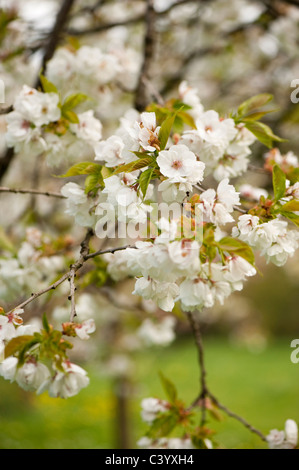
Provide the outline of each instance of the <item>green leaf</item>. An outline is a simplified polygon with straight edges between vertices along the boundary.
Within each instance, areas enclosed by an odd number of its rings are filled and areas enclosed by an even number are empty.
[[[50,324],[49,326],[48,320],[46,314],[44,314],[42,318],[42,321],[43,327],[47,333],[50,333],[51,329]]]
[[[29,341],[20,349],[18,359],[18,366],[24,365],[26,357],[26,353],[29,352],[32,347],[40,343],[40,341],[35,335],[32,339],[32,340]]]
[[[139,185],[144,198],[145,197],[150,181],[151,181],[154,170],[153,168],[148,168],[148,169],[141,173],[141,174],[138,181],[139,181]]]
[[[162,123],[166,118],[168,116],[171,114],[171,111],[166,107],[161,106],[155,103],[151,103],[146,109],[147,112],[155,112],[157,121],[158,123]]]
[[[285,217],[289,219],[291,221],[298,227],[299,227],[299,216],[295,214],[294,213],[294,212],[281,211],[280,214]]]
[[[299,200],[294,199],[294,200],[289,201],[282,206],[281,209],[281,210],[291,212],[299,212]]]
[[[155,419],[146,435],[151,438],[157,438],[164,437],[168,436],[171,432],[176,426],[178,422],[178,417],[175,413],[171,412],[173,413],[165,413]]]
[[[196,129],[196,125],[194,120],[192,116],[186,112],[184,111],[180,111],[179,113],[178,111],[177,117],[181,118],[181,119],[185,124],[194,129]]]
[[[292,185],[293,185],[297,182],[299,182],[299,168],[294,168],[289,171],[288,170],[287,178],[290,180],[291,184]]]
[[[58,91],[56,86],[48,80],[45,76],[41,74],[40,77],[40,81],[42,85],[42,87],[45,93],[54,93],[58,94]]]
[[[217,244],[218,248],[219,248],[223,251],[227,252],[232,255],[236,255],[241,257],[243,258],[251,264],[254,265],[255,259],[254,254],[250,246],[246,243],[238,239],[237,239],[230,237],[223,237]]]
[[[177,113],[175,113],[165,119],[162,124],[160,129],[158,139],[159,137],[160,146],[160,150],[164,150],[167,144],[174,122],[177,115]]]
[[[132,153],[140,159],[144,159],[145,157],[149,157],[150,155],[146,152],[133,151]]]
[[[65,174],[61,175],[58,176],[62,178],[74,176],[83,175],[97,174],[101,171],[102,167],[102,166],[96,163],[88,162],[81,162],[72,166]]]
[[[78,116],[74,111],[65,109],[62,109],[61,112],[62,117],[68,121],[73,124],[79,124],[79,120]]]
[[[6,358],[11,356],[15,354],[25,347],[24,346],[35,339],[34,336],[30,335],[21,335],[23,336],[19,336],[12,339],[6,344],[4,353],[5,357]]]
[[[245,122],[245,127],[256,136],[259,141],[269,148],[273,148],[273,141],[283,142],[287,141],[274,134],[269,126],[263,123],[255,121]]]
[[[187,111],[192,109],[192,106],[188,105],[182,101],[178,100],[175,100],[172,105],[173,109],[178,110],[180,110]]]
[[[173,404],[176,402],[177,398],[177,390],[174,384],[160,372],[159,373],[160,379],[165,392],[167,397],[168,401]]]
[[[67,97],[64,102],[61,109],[63,113],[67,111],[71,110],[76,107],[83,102],[89,99],[90,98],[86,95],[82,93],[75,93],[77,94],[73,94]]]
[[[265,93],[261,94],[259,94],[250,98],[241,104],[237,110],[238,116],[243,117],[244,117],[269,103],[273,98],[273,95]]]
[[[102,172],[102,167],[99,165],[98,164],[99,167],[97,171],[95,173],[88,175],[85,181],[85,192],[86,194],[90,192],[91,191],[95,190],[98,186],[103,187],[104,187],[104,182]]]
[[[274,193],[275,200],[279,200],[280,199],[285,195],[286,187],[286,176],[285,174],[280,167],[276,164],[275,164],[273,168],[272,177],[272,181]]]
[[[147,156],[146,158],[136,160],[127,164],[124,164],[117,167],[113,174],[118,174],[123,172],[127,172],[128,173],[136,170],[141,169],[154,163],[156,161],[151,157]]]
[[[245,123],[247,122],[259,120],[266,115],[272,112],[278,111],[278,109],[272,109],[274,110],[264,111],[259,111],[253,112],[245,116],[241,116],[243,117],[238,120]]]

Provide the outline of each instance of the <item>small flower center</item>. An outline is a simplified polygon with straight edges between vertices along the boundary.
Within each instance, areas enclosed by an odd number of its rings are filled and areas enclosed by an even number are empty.
[[[178,160],[176,160],[172,163],[172,167],[177,170],[181,168],[183,165],[182,161]]]

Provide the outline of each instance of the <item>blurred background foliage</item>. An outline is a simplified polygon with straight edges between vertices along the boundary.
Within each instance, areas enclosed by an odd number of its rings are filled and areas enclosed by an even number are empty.
[[[0,449],[118,449],[120,426],[114,383],[102,374],[97,363],[88,367],[91,379],[90,386],[75,397],[66,400],[49,398],[46,394],[38,397],[23,391],[15,385],[1,381],[0,388],[1,393],[0,414]],[[247,347],[233,344],[223,336],[207,338],[205,342],[208,379],[213,390],[217,390],[219,400],[267,434],[270,429],[283,428],[285,420],[291,418],[299,421],[298,396],[299,388],[298,383],[299,367],[290,361],[290,351],[288,338],[271,341],[267,348],[260,353],[249,351]],[[127,410],[129,417],[127,432],[129,448],[134,449],[138,440],[147,429],[140,416],[140,400],[146,396],[155,396],[165,399],[158,375],[159,370],[172,379],[179,391],[180,397],[188,402],[192,401],[197,392],[198,365],[193,342],[185,338],[164,350],[153,351],[149,354],[138,354],[135,384],[131,389],[128,397]],[[223,448],[267,448],[260,439],[243,427],[239,422],[222,415],[223,420],[219,422],[209,417],[208,426],[217,432],[216,439]]]

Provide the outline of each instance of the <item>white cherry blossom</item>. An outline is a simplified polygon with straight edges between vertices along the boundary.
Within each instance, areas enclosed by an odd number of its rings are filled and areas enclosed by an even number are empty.
[[[14,110],[18,113],[22,115],[24,119],[32,123],[36,126],[40,126],[54,122],[60,118],[61,114],[59,106],[59,96],[55,93],[41,93],[34,89],[24,85],[21,91],[16,98],[14,105]]]

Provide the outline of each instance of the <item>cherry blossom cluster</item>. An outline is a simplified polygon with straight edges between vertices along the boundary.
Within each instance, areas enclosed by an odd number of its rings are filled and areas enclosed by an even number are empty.
[[[13,148],[27,158],[32,158],[32,155],[36,155],[45,154],[47,158],[47,163],[51,166],[61,165],[61,153],[70,158],[78,152],[87,155],[92,151],[92,145],[102,137],[102,124],[94,115],[94,110],[88,110],[77,115],[73,113],[71,102],[63,109],[58,92],[54,91],[45,93],[25,85],[15,99],[13,107],[13,111],[6,116],[7,129],[6,134],[6,142],[8,146]]]
[[[106,256],[107,272],[114,281],[135,278],[133,294],[167,312],[172,312],[176,303],[187,312],[213,307],[216,302],[223,303],[233,292],[242,290],[244,281],[257,273],[253,250],[258,251],[268,260],[281,267],[298,247],[298,232],[289,228],[289,221],[296,221],[298,206],[298,184],[293,170],[299,166],[296,157],[290,154],[283,158],[276,149],[265,156],[265,171],[273,173],[273,193],[246,185],[237,190],[229,180],[246,172],[251,152],[250,146],[257,138],[245,118],[250,112],[269,101],[267,94],[255,97],[240,106],[237,113],[223,118],[214,110],[205,111],[196,91],[183,82],[178,89],[179,100],[171,100],[165,107],[153,106],[141,113],[133,109],[127,111],[113,134],[102,140],[102,125],[90,110],[77,116],[73,111],[74,105],[86,100],[84,95],[72,95],[63,102],[51,83],[42,78],[45,90],[41,92],[25,86],[15,101],[14,111],[7,116],[8,126],[6,134],[12,145],[21,128],[20,144],[34,141],[30,133],[36,133],[38,142],[45,142],[49,133],[59,139],[71,132],[74,139],[85,141],[90,145],[94,160],[77,163],[61,176],[68,177],[85,176],[85,186],[69,180],[60,190],[65,199],[65,212],[75,219],[76,224],[93,229],[98,238],[113,237],[114,233],[104,230],[107,224],[114,230],[116,226],[139,226],[139,231],[128,233],[133,242],[130,247]],[[148,345],[168,345],[174,340],[174,322],[167,317],[158,324],[146,319],[138,330],[139,339]],[[35,248],[25,244],[19,252],[21,268],[33,260],[38,264],[40,257]],[[156,217],[161,208],[154,206],[158,198],[167,206],[180,211]],[[266,127],[262,127],[265,133],[262,139],[280,140]],[[214,177],[215,183],[206,188],[207,177]],[[84,330],[77,329],[76,335],[85,339]],[[72,336],[73,328],[66,323],[66,331]],[[66,133],[59,136],[58,128],[63,125]],[[237,210],[243,213],[236,219]],[[246,208],[240,203],[245,200]],[[9,262],[19,263],[14,259]]]
[[[88,193],[76,183],[69,182],[62,189],[62,194],[67,197],[67,213],[75,217],[76,222],[86,226],[92,226],[99,238],[116,234],[102,229],[109,222],[113,231],[116,224],[129,223],[155,226],[155,233],[147,238],[140,230],[134,247],[109,257],[108,271],[113,272],[116,280],[128,276],[137,278],[133,293],[147,300],[152,300],[163,310],[172,311],[176,301],[187,311],[213,306],[217,301],[221,303],[233,292],[241,290],[247,277],[255,275],[254,257],[250,251],[250,247],[275,264],[281,266],[293,255],[298,247],[299,232],[289,228],[289,223],[279,208],[287,208],[284,204],[296,202],[287,213],[289,217],[296,217],[298,184],[285,179],[283,189],[278,199],[262,189],[243,184],[238,192],[229,179],[246,171],[250,152],[249,146],[257,139],[241,121],[240,113],[269,100],[268,96],[260,96],[239,108],[237,117],[223,118],[213,110],[204,111],[196,92],[184,82],[179,87],[180,100],[176,105],[172,120],[173,126],[183,107],[190,118],[187,122],[193,128],[179,133],[169,131],[164,142],[164,133],[172,117],[166,117],[161,125],[157,120],[157,113],[149,110],[140,114],[133,109],[124,116],[115,134],[99,142],[94,146],[95,160],[106,170],[101,189]],[[152,203],[155,199],[154,189],[161,197],[168,206],[175,204],[179,211],[174,217],[167,216],[153,221],[151,216],[157,212]],[[242,165],[240,172],[226,172],[238,159],[246,156],[246,164]],[[207,189],[202,187],[211,171],[218,184]],[[238,150],[233,159],[222,159],[231,145]],[[282,163],[284,157],[278,158],[278,150],[269,154],[277,157],[271,167]],[[251,204],[248,210],[241,209],[241,197]],[[265,159],[265,171],[270,166],[268,153]],[[297,157],[292,156],[292,168],[296,166]],[[243,214],[236,220],[235,213],[240,209]],[[182,206],[188,211],[182,216]],[[183,230],[189,223],[189,231]]]
[[[70,361],[66,355],[66,349],[72,348],[72,344],[62,338],[62,334],[69,336],[77,336],[83,340],[89,339],[89,335],[95,331],[95,324],[93,320],[88,320],[80,324],[64,324],[62,333],[54,329],[44,320],[45,329],[37,322],[31,324],[23,325],[23,320],[20,315],[24,313],[24,309],[16,309],[6,315],[1,308],[0,315],[0,351],[1,357],[0,374],[3,378],[12,382],[16,381],[19,386],[25,390],[40,394],[47,391],[51,397],[67,398],[75,395],[83,388],[89,384],[89,379],[85,370]]]
[[[264,223],[260,223],[259,217],[248,214],[240,216],[237,227],[233,227],[233,235],[246,242],[256,250],[260,252],[269,263],[269,261],[278,266],[283,266],[287,261],[289,257],[293,256],[299,245],[299,232],[296,230],[289,230],[288,223],[284,220],[274,219]]]
[[[107,372],[118,378],[127,374],[131,364],[124,351],[171,344],[175,337],[175,318],[160,311],[172,312],[176,306],[189,313],[222,304],[233,292],[242,290],[246,278],[256,275],[255,252],[277,266],[284,266],[299,247],[299,183],[299,159],[291,150],[284,155],[272,144],[283,141],[259,120],[268,112],[260,109],[270,101],[270,95],[262,94],[245,101],[235,112],[221,113],[224,104],[219,99],[219,110],[205,109],[196,89],[192,88],[182,75],[176,98],[165,101],[158,90],[170,68],[179,69],[180,55],[189,36],[184,26],[173,36],[171,25],[189,25],[192,36],[192,17],[201,14],[201,32],[196,32],[189,57],[183,57],[182,68],[192,59],[192,74],[202,77],[207,95],[213,96],[218,85],[219,69],[223,68],[223,81],[238,80],[240,70],[248,71],[248,65],[262,59],[278,57],[281,50],[296,50],[296,25],[298,13],[287,6],[277,20],[268,20],[270,6],[245,0],[232,1],[228,10],[226,0],[215,0],[216,8],[185,1],[175,9],[176,0],[154,0],[155,30],[161,44],[166,33],[169,40],[168,58],[162,48],[155,69],[161,68],[161,77],[151,83],[142,76],[142,62],[147,60],[137,46],[138,28],[129,35],[124,28],[113,28],[95,41],[82,34],[78,42],[71,34],[72,30],[92,27],[100,17],[104,27],[113,19],[130,19],[130,13],[145,14],[144,2],[88,2],[78,1],[63,29],[71,35],[52,55],[36,88],[26,84],[36,82],[40,60],[33,52],[42,48],[43,28],[51,27],[54,15],[46,15],[42,24],[26,24],[26,2],[14,1],[20,16],[7,0],[0,0],[4,26],[2,73],[9,77],[9,87],[18,90],[6,118],[6,145],[31,164],[33,157],[45,157],[48,166],[61,169],[73,165],[62,177],[75,178],[60,188],[66,215],[74,218],[75,226],[88,227],[100,239],[125,238],[130,246],[101,257],[106,263],[88,272],[82,281],[100,288],[108,278],[110,283],[131,279],[132,291],[148,312],[159,312],[159,320],[150,317],[136,323],[136,335],[123,336],[119,349],[106,362]],[[0,306],[0,375],[26,390],[41,393],[47,391],[51,397],[71,398],[90,383],[86,371],[70,361],[67,351],[73,346],[68,338],[88,339],[95,330],[95,321],[87,317],[81,323],[73,321],[83,304],[85,315],[90,306],[87,296],[75,299],[75,271],[82,268],[89,256],[81,252],[78,264],[70,264],[71,318],[63,321],[61,332],[48,323],[47,318],[23,326],[22,304],[6,313]],[[35,289],[43,290],[73,259],[66,241],[58,247],[36,230],[30,228],[19,250],[8,243],[0,260],[0,296],[4,303]],[[172,384],[163,378],[168,401],[148,397],[142,401],[141,417],[150,427],[148,434],[139,440],[138,445],[143,448],[175,449],[214,448],[208,429],[194,427],[189,419],[199,402],[187,408],[178,400]],[[209,44],[217,28],[223,34],[220,45],[215,41],[215,51],[222,48],[234,28],[248,30],[251,24],[263,28],[263,35],[257,34],[254,46],[246,56],[238,49],[229,62],[225,53],[217,58],[217,65],[202,65],[191,58],[202,57],[202,44]],[[273,189],[255,187],[245,181],[253,146],[258,141],[268,147],[264,164],[265,175],[272,178]],[[298,430],[294,420],[287,420],[284,431],[272,430],[266,439],[271,449],[290,449],[298,446]],[[138,79],[160,103],[152,103],[142,112],[130,108],[128,95],[138,94]],[[285,72],[283,60],[279,59],[282,74],[256,73],[253,89],[279,79]],[[52,313],[55,320],[69,314],[69,308],[58,305]],[[180,437],[168,437],[174,428],[182,424],[190,429]],[[110,121],[121,114],[118,126]],[[60,2],[51,2],[52,14]],[[243,177],[240,185],[232,179]],[[20,78],[25,85],[18,91]]]
[[[251,151],[250,146],[256,141],[256,137],[242,124],[236,125],[233,119],[220,117],[218,113],[214,110],[209,110],[205,111],[195,90],[190,88],[186,82],[182,82],[179,88],[179,95],[184,103],[192,107],[192,115],[195,121],[196,129],[189,130],[184,132],[181,137],[181,142],[197,155],[200,155],[201,161],[205,163],[206,167],[205,176],[211,173],[216,180],[220,181],[224,178],[233,178],[241,175],[247,171]]]
[[[138,74],[140,59],[140,55],[133,49],[128,47],[124,47],[122,39],[115,39],[110,35],[109,47],[107,51],[95,46],[84,45],[75,50],[64,47],[59,48],[52,59],[48,62],[47,76],[57,87],[65,93],[71,90],[75,92],[79,90],[91,96],[98,102],[101,100],[107,101],[111,101],[111,86],[121,83],[126,83],[129,89],[134,87]]]

